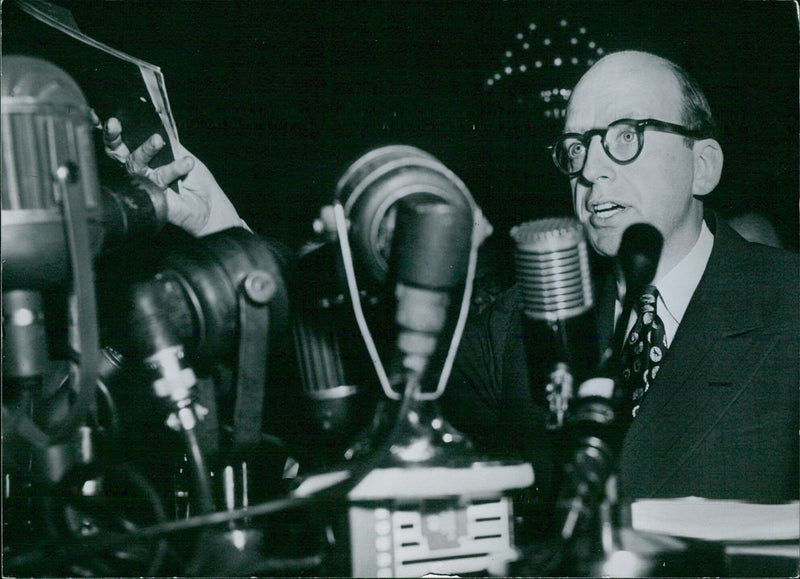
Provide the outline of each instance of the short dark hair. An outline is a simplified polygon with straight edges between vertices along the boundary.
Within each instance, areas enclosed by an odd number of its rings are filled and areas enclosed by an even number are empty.
[[[695,79],[682,67],[671,61],[665,60],[679,84],[683,100],[682,107],[682,123],[689,128],[701,132],[711,138],[718,139],[719,135],[719,128],[713,115],[707,99],[702,89]],[[687,145],[691,146],[692,139],[687,139]]]

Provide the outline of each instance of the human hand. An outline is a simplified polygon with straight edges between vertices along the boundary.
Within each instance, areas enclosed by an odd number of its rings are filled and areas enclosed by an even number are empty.
[[[148,164],[165,145],[163,138],[157,133],[148,138],[145,142],[132,152],[123,141],[121,123],[115,118],[109,118],[102,129],[105,153],[125,166],[128,174],[144,176],[165,189],[168,221],[196,236],[202,236],[232,227],[247,227],[209,169],[182,145],[177,146],[176,158],[172,163],[153,169]],[[178,179],[183,179],[180,194],[169,186]]]

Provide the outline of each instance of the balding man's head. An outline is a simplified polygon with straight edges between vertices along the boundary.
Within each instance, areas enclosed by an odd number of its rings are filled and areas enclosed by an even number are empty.
[[[703,133],[713,138],[718,138],[718,130],[708,102],[700,86],[685,69],[665,58],[642,51],[621,51],[606,55],[588,70],[575,88],[567,111],[573,108],[575,103],[585,89],[590,88],[589,98],[594,98],[592,94],[597,88],[598,84],[604,83],[622,96],[626,92],[637,84],[652,87],[655,101],[677,99],[674,103],[678,108],[678,117],[674,119],[661,118],[664,120],[671,120],[686,127]]]
[[[703,214],[702,197],[712,191],[719,181],[723,162],[721,147],[710,131],[710,111],[701,90],[680,67],[659,56],[639,51],[628,51],[609,54],[591,67],[575,87],[567,111],[564,133],[558,144],[557,163],[568,166],[576,215],[585,226],[592,246],[602,255],[616,256],[622,234],[633,223],[649,223],[658,229],[665,239],[659,268],[666,271],[686,255],[698,238]]]

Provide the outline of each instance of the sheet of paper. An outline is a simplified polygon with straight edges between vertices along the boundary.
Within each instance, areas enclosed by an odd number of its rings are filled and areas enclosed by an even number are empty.
[[[728,500],[713,500],[693,497],[670,499],[656,499],[635,501],[632,506],[632,523],[635,530],[713,541],[738,542],[779,541],[800,540],[800,502],[781,504],[757,504]]]
[[[4,53],[8,46],[7,39],[9,27],[22,25],[31,28],[35,33],[20,34],[20,39],[11,38],[12,49],[20,53],[43,58],[62,68],[76,80],[86,95],[89,104],[103,120],[113,115],[122,121],[125,138],[131,148],[135,148],[154,132],[160,132],[170,146],[152,161],[154,166],[161,165],[174,159],[179,147],[178,132],[169,101],[164,77],[159,67],[127,54],[94,39],[81,32],[71,12],[46,0],[14,0],[14,4],[26,15],[39,23],[38,27],[28,22],[20,22],[20,17],[10,24],[4,12]]]

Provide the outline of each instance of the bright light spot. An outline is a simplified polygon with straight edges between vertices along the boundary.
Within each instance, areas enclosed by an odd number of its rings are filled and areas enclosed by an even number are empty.
[[[97,479],[91,479],[84,482],[81,492],[83,496],[95,496],[99,489],[99,485]]]
[[[243,531],[238,529],[234,529],[231,533],[231,537],[233,544],[240,552],[243,551],[246,545],[246,536]]]
[[[628,551],[615,551],[609,555],[607,559],[602,565],[602,576],[625,577],[639,577],[644,570],[643,564],[639,556],[632,552]]]
[[[25,308],[21,308],[15,311],[14,311],[11,317],[13,321],[13,325],[22,327],[31,325],[35,322],[36,317],[32,310]]]

